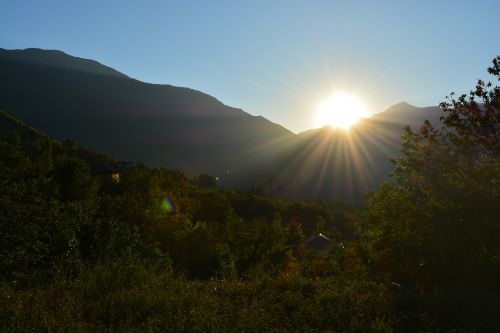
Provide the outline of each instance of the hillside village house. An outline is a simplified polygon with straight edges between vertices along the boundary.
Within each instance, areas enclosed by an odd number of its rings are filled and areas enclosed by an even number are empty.
[[[321,233],[319,233],[319,234],[310,238],[305,244],[305,246],[310,248],[318,252],[322,253],[326,252],[330,249],[333,242],[333,241],[326,236]]]

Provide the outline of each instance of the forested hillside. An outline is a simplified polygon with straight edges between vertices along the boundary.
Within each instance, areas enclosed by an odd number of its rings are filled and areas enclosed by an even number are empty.
[[[123,164],[111,158],[85,150],[73,142],[59,143],[4,113],[0,114],[0,305],[0,326],[2,331],[78,332],[99,331],[233,331],[259,332],[270,331],[395,332],[495,332],[500,324],[500,226],[497,219],[500,214],[500,87],[480,81],[469,95],[453,96],[440,105],[445,115],[438,127],[426,121],[418,131],[407,129],[402,139],[401,156],[394,161],[394,179],[368,195],[365,205],[356,208],[328,203],[282,199],[266,196],[263,189],[242,192],[220,188],[213,177],[202,175],[189,179],[182,171]],[[500,56],[489,70],[498,80],[500,73]],[[95,168],[104,164],[121,167]]]
[[[17,50],[0,50],[0,108],[19,119],[60,140],[71,139],[86,147],[105,152],[121,160],[140,161],[154,167],[180,168],[190,175],[202,173],[222,177],[229,168],[236,184],[239,179],[249,179],[254,165],[263,165],[271,162],[276,144],[286,142],[293,135],[290,131],[259,116],[253,116],[239,109],[226,106],[215,98],[199,91],[170,85],[150,84],[133,79],[97,62],[68,55],[59,51],[35,49]]]
[[[299,199],[332,199],[360,203],[365,192],[374,189],[383,182],[388,180],[391,169],[390,159],[398,156],[401,133],[405,124],[417,129],[426,118],[436,123],[441,115],[438,107],[420,108],[401,103],[358,123],[348,132],[327,127],[296,134],[259,116],[253,116],[239,109],[227,106],[211,96],[196,90],[168,85],[150,84],[133,79],[111,68],[94,61],[71,56],[59,51],[35,49],[17,50],[0,50],[0,107],[10,114],[59,140],[71,139],[88,148],[106,153],[121,160],[142,162],[149,166],[183,170],[190,178],[202,173],[218,178],[219,184],[225,187],[248,190],[255,184],[267,194]]]

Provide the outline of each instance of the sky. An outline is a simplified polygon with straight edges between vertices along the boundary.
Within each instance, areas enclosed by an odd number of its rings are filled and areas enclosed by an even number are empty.
[[[467,93],[479,78],[489,78],[486,69],[495,55],[500,55],[500,0],[454,1],[383,1],[258,0],[206,1],[179,0],[175,1],[130,0],[106,1],[0,0],[0,47],[8,49],[37,48],[61,50],[72,55],[96,60],[142,81],[188,87],[208,93],[228,105],[240,108],[253,115],[261,115],[295,132],[315,127],[315,113],[319,104],[335,91],[346,91],[360,96],[371,113],[380,112],[402,100],[417,106],[438,105],[450,92]]]

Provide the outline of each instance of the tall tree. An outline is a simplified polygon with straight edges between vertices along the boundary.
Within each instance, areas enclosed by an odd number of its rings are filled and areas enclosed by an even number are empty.
[[[457,97],[453,93],[440,106],[443,112],[441,127],[435,128],[427,120],[417,133],[406,127],[401,146],[401,157],[395,160],[394,183],[385,184],[377,191],[368,195],[361,232],[374,267],[388,279],[425,288],[459,286],[464,287],[471,286],[500,289],[500,166],[500,88],[492,83],[480,80],[471,92]],[[500,56],[493,59],[493,65],[488,70],[496,80],[500,79]]]

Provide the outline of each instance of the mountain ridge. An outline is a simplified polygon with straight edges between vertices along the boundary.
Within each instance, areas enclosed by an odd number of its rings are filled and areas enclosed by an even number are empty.
[[[185,169],[191,175],[202,173],[216,174],[226,169],[246,169],[241,158],[236,158],[241,152],[250,151],[256,146],[263,146],[270,142],[294,136],[292,132],[262,117],[250,115],[242,110],[225,105],[214,97],[196,90],[168,85],[149,84],[134,79],[94,73],[103,71],[94,69],[82,73],[78,64],[76,71],[67,66],[76,58],[68,56],[63,67],[46,66],[46,61],[22,61],[12,60],[22,51],[15,51],[7,56],[4,50],[0,55],[0,107],[19,119],[60,140],[69,138],[85,146],[110,154],[122,160],[139,160],[151,165]],[[48,51],[45,55],[55,54],[59,57],[65,54]],[[101,68],[99,63],[92,61],[92,65]],[[260,158],[269,158],[265,151]]]
[[[128,76],[108,66],[102,64],[94,60],[73,56],[59,50],[46,50],[38,48],[14,49],[11,50],[0,48],[0,57],[9,58],[14,61],[20,62],[31,63],[50,67],[69,68],[75,70],[79,70],[83,72],[89,71],[95,74],[108,75],[123,78],[129,78]]]
[[[245,188],[260,186],[272,195],[282,195],[291,197],[356,200],[368,190],[387,180],[391,167],[389,160],[399,154],[399,144],[404,125],[419,126],[428,115],[435,115],[437,107],[420,108],[404,103],[398,103],[384,112],[362,120],[345,133],[332,131],[327,128],[315,129],[295,134],[284,127],[261,116],[254,116],[240,109],[228,106],[210,95],[189,88],[145,83],[127,76],[101,75],[110,68],[93,61],[84,63],[101,68],[82,72],[79,58],[67,56],[62,67],[46,66],[47,60],[30,62],[13,60],[20,50],[6,56],[3,50],[0,54],[0,107],[22,121],[59,140],[70,138],[83,146],[114,156],[120,160],[141,161],[152,166],[183,169],[190,175],[207,174],[218,177],[222,186]],[[56,58],[48,62],[56,65],[63,53],[48,51],[48,55],[56,54]],[[71,62],[76,62],[76,71],[71,68]]]

